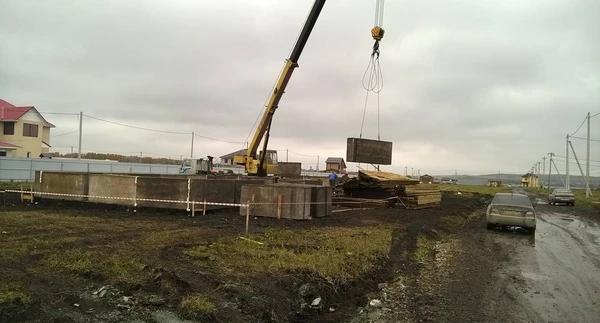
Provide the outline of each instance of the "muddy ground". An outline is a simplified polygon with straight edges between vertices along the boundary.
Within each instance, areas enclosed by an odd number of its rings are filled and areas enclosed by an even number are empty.
[[[491,195],[445,193],[440,208],[426,210],[380,209],[337,212],[329,217],[303,221],[257,218],[250,221],[250,241],[241,239],[246,221],[235,212],[217,212],[193,218],[184,213],[149,210],[126,210],[112,207],[70,204],[58,205],[45,200],[31,206],[9,199],[2,213],[0,241],[0,321],[15,322],[452,322],[600,322],[600,238],[598,224],[600,212],[586,208],[538,205],[538,229],[534,236],[518,230],[486,230],[484,212]]]
[[[0,288],[0,321],[18,322],[178,322],[183,320],[237,322],[340,322],[355,317],[357,309],[368,304],[367,293],[378,291],[378,285],[394,278],[398,270],[418,272],[416,265],[429,254],[429,241],[441,239],[462,225],[469,215],[481,209],[487,200],[482,195],[444,195],[441,208],[420,210],[406,210],[399,208],[343,211],[328,217],[304,221],[257,218],[250,220],[250,240],[242,240],[245,222],[235,211],[222,211],[192,218],[184,213],[150,210],[128,210],[100,205],[86,205],[39,200],[37,204],[25,205],[15,196],[8,196],[3,206],[0,241],[0,274],[3,278]]]
[[[370,299],[377,300],[373,305],[362,308],[351,322],[591,322],[600,322],[600,210],[582,207],[552,206],[544,203],[545,197],[530,194],[531,198],[540,202],[536,206],[538,223],[535,235],[518,228],[487,231],[484,215],[477,211],[461,229],[443,239],[436,242],[430,255],[420,263],[407,263],[408,268],[402,268],[393,280],[379,291],[369,295]]]

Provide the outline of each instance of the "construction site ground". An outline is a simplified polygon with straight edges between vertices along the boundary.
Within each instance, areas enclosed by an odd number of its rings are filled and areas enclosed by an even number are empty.
[[[527,281],[518,269],[512,249],[526,248],[533,237],[515,232],[488,232],[482,217],[491,196],[472,193],[445,192],[440,208],[409,210],[400,208],[342,211],[327,217],[304,221],[251,218],[249,235],[245,237],[245,218],[236,210],[213,212],[203,216],[199,213],[193,218],[184,212],[148,210],[40,200],[35,204],[22,203],[18,195],[5,193],[0,224],[0,322],[387,322],[546,322],[539,313],[543,302],[528,303],[530,297],[538,296],[534,287],[501,287]],[[567,210],[591,225],[598,217],[597,211],[575,207]],[[588,301],[579,304],[598,307],[597,279],[585,290]],[[569,311],[565,316],[583,322],[596,316],[591,309],[585,317]],[[578,301],[577,290],[567,290],[569,297],[565,304]],[[542,289],[544,298],[554,291]],[[549,223],[554,215],[544,215]]]

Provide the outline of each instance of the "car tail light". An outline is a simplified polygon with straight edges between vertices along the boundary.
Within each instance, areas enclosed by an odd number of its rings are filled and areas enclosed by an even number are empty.
[[[535,217],[535,212],[533,211],[529,211],[525,213],[525,216],[528,217]]]

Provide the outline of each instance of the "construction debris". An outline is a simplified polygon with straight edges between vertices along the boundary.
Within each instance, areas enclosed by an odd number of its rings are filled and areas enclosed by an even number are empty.
[[[398,201],[405,207],[411,209],[417,209],[435,207],[439,206],[441,202],[441,193],[436,185],[421,185],[419,180],[389,172],[359,170],[358,177],[350,180],[343,184],[343,187],[345,196],[334,198],[334,204],[350,207],[393,207]]]
[[[412,186],[403,186],[399,187],[398,191],[398,195],[403,201],[407,208],[413,209],[417,209],[435,207],[439,206],[441,202],[441,192],[436,185],[416,185]]]

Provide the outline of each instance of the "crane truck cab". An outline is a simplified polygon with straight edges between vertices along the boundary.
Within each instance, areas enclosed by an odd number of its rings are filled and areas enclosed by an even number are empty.
[[[246,155],[236,155],[233,160],[234,164],[246,166],[246,172],[250,175],[266,176],[271,175],[277,174],[278,170],[278,157],[277,150],[266,150],[266,154],[264,157],[264,162],[263,167],[261,172],[260,167],[260,162],[262,158],[263,151],[260,151],[256,159],[252,158],[251,159]]]
[[[205,158],[193,159],[189,158],[182,160],[182,164],[179,171],[180,174],[210,174],[213,169],[213,162],[214,156],[207,156],[206,160]]]

